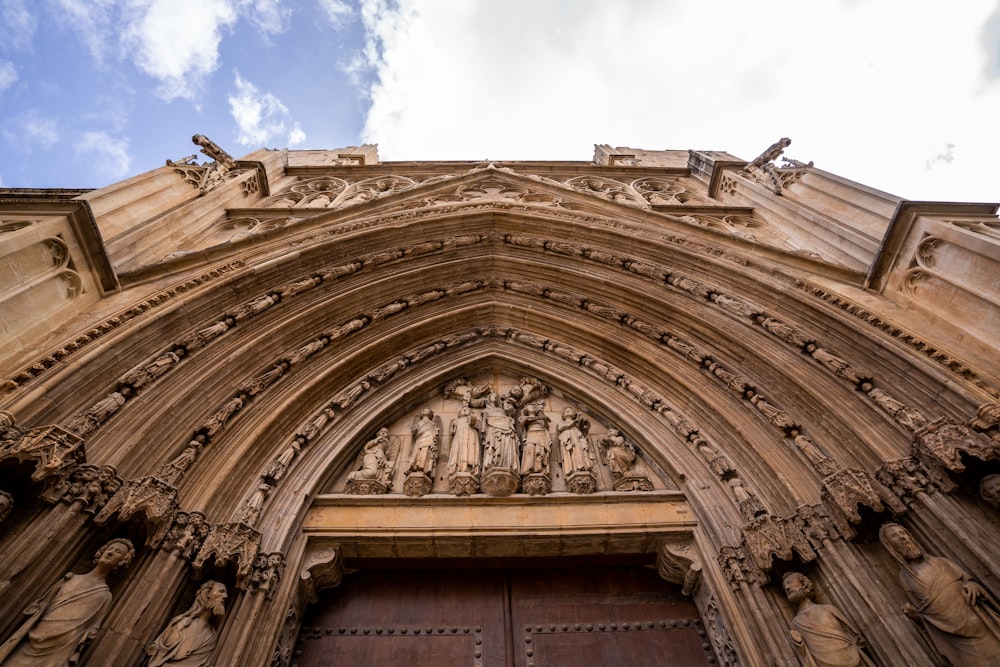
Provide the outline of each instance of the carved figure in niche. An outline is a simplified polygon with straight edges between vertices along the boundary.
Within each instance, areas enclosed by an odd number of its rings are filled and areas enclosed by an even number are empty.
[[[521,461],[522,489],[530,495],[543,495],[551,492],[550,462],[551,442],[549,431],[550,418],[544,413],[544,403],[532,402],[526,405],[518,419],[518,425],[524,437]]]
[[[526,475],[533,473],[548,473],[551,444],[549,433],[550,418],[544,413],[542,404],[530,403],[524,408],[518,421],[524,436],[524,441],[521,459],[521,474]]]
[[[434,420],[434,412],[426,407],[419,412],[411,427],[411,432],[413,436],[413,446],[411,458],[407,473],[417,472],[432,475],[437,458],[440,435],[440,428]]]
[[[451,441],[447,468],[449,479],[449,492],[455,495],[468,495],[478,490],[478,477],[481,471],[481,446],[478,428],[478,417],[469,405],[464,405],[459,411],[458,415],[450,424]]]
[[[590,422],[572,407],[568,406],[563,409],[561,419],[556,427],[568,491],[581,494],[592,493],[597,490],[597,479],[593,470],[595,461],[587,435],[590,427]]]
[[[361,467],[348,475],[348,493],[361,493],[351,490],[351,482],[374,481],[384,483],[388,481],[390,467],[390,463],[387,456],[390,442],[388,429],[383,427],[377,432],[376,437],[367,442],[363,449]]]
[[[6,491],[0,490],[0,522],[4,521],[13,509],[14,504],[14,500],[12,495]]]
[[[563,409],[561,421],[557,426],[558,437],[563,457],[563,464],[567,474],[577,471],[585,471],[592,470],[593,464],[592,455],[586,436],[590,426],[589,420],[578,413],[573,407],[568,406]]]
[[[797,612],[790,624],[790,633],[793,643],[805,653],[806,664],[811,667],[842,667],[874,666],[874,662],[862,651],[866,643],[853,625],[841,611],[832,605],[816,604],[812,582],[805,576],[797,572],[788,572],[782,579],[783,587],[788,600],[797,607]]]
[[[483,469],[487,471],[494,469],[503,469],[517,471],[519,460],[519,442],[515,427],[515,419],[509,414],[506,404],[507,400],[496,392],[491,392],[486,399],[486,404],[482,411],[482,419],[480,423],[482,429],[484,450],[483,459]]]
[[[213,624],[213,618],[225,615],[225,601],[227,597],[227,591],[224,584],[211,580],[206,582],[199,588],[192,606],[185,612],[173,618],[167,626],[146,650],[149,667],[159,667],[166,665],[173,667],[204,667],[208,663],[217,641],[217,632]]]
[[[97,550],[93,569],[84,574],[69,573],[40,599],[29,606],[24,612],[30,617],[0,648],[0,664],[4,667],[60,667],[76,663],[85,647],[94,639],[110,607],[112,595],[105,579],[113,572],[130,564],[135,554],[131,541],[124,539],[114,539]]]
[[[979,486],[981,498],[996,508],[1000,508],[1000,474],[991,474],[982,478]]]
[[[648,472],[634,445],[626,440],[615,427],[611,427],[600,442],[609,468],[615,478],[614,491],[630,491],[634,490],[647,491],[653,490],[653,486],[649,478]]]
[[[929,636],[935,649],[955,667],[989,667],[995,665],[1000,654],[1000,614],[995,601],[955,563],[946,558],[925,555],[907,530],[897,523],[885,523],[880,530],[879,538],[885,549],[900,563],[899,579],[911,602],[902,605],[902,612],[920,624]]]

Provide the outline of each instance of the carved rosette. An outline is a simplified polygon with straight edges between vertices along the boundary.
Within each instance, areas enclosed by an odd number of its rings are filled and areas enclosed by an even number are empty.
[[[768,514],[757,517],[743,527],[743,532],[746,546],[754,562],[761,571],[771,570],[771,557],[775,556],[786,561],[793,559],[793,549],[805,563],[816,559],[816,554],[794,520],[781,518]]]
[[[148,533],[147,544],[152,547],[162,541],[179,508],[177,488],[153,476],[148,476],[126,482],[121,487],[94,518],[95,523],[102,524],[116,514],[119,521],[125,521],[138,512],[143,514]]]
[[[404,492],[407,496],[416,497],[425,495],[430,492],[432,485],[432,480],[426,473],[415,471],[408,474],[404,483]]]
[[[37,482],[65,472],[71,467],[85,460],[84,438],[55,424],[27,430],[20,438],[6,441],[4,449],[0,451],[0,460],[13,458],[21,462],[32,462],[37,465],[30,479]]]
[[[352,479],[347,482],[345,493],[353,495],[379,495],[387,493],[388,489],[387,485],[377,480],[361,479]]]
[[[521,485],[524,492],[530,495],[547,495],[551,490],[551,480],[549,475],[545,473],[529,473],[522,478]]]
[[[953,472],[961,472],[966,468],[961,459],[962,453],[984,461],[997,458],[1000,453],[1000,444],[965,424],[944,418],[939,418],[927,424],[914,433],[914,454],[930,467],[941,467]]]
[[[501,497],[513,495],[517,490],[520,482],[520,478],[518,474],[508,469],[502,468],[495,468],[486,472],[483,476],[481,483],[482,489],[488,496]]]
[[[570,492],[578,494],[590,494],[596,492],[597,488],[597,480],[593,471],[587,470],[578,470],[571,473],[566,480],[567,488]]]
[[[248,525],[240,523],[225,523],[212,526],[197,556],[192,562],[192,566],[199,570],[210,557],[214,557],[214,563],[218,566],[223,566],[228,562],[236,563],[238,584],[240,588],[245,588],[256,563],[262,536],[260,532]]]
[[[468,496],[479,492],[479,482],[476,476],[469,472],[455,472],[449,476],[449,494],[457,496]]]

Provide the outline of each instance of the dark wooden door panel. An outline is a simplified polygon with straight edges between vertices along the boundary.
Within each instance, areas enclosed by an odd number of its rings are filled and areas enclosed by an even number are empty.
[[[623,566],[547,568],[371,570],[349,575],[339,588],[328,592],[310,610],[304,622],[293,664],[303,667],[329,667],[347,665],[426,667],[587,667],[651,666],[702,667],[709,664],[705,635],[693,603],[647,568]]]

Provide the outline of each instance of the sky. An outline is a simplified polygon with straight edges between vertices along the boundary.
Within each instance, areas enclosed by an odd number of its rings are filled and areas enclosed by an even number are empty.
[[[91,188],[104,186],[197,152],[189,137],[204,133],[237,158],[258,148],[325,149],[377,142],[381,160],[591,160],[595,143],[637,148],[723,150],[748,161],[783,136],[793,140],[785,155],[891,194],[914,200],[1000,202],[1000,0],[811,0],[807,2],[723,0],[0,0],[0,187]]]

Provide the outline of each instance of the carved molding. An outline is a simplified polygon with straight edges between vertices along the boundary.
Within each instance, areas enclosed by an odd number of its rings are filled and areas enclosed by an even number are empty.
[[[299,587],[303,598],[312,604],[318,602],[320,592],[340,585],[344,575],[344,567],[339,546],[322,544],[318,545],[310,544],[303,558],[302,565],[299,576]]]
[[[657,553],[657,570],[661,578],[669,582],[682,586],[682,595],[692,596],[696,593],[702,578],[702,566],[701,559],[694,541],[693,536],[666,539]]]

